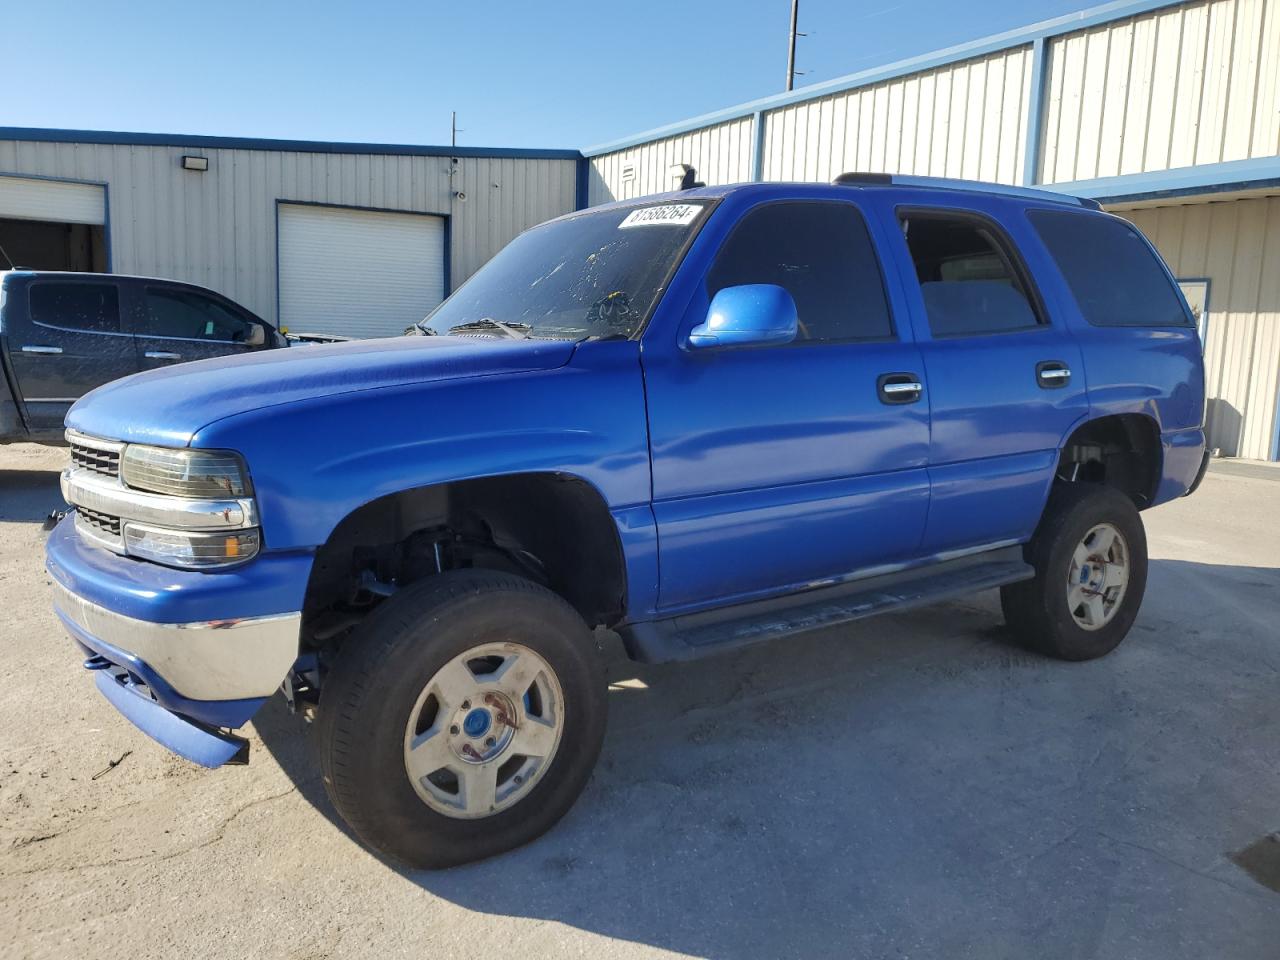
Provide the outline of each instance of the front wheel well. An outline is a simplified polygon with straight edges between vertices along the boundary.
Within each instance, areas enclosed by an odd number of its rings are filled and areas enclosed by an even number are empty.
[[[1161,475],[1163,454],[1159,428],[1154,419],[1144,414],[1122,414],[1102,417],[1084,423],[1073,432],[1062,448],[1055,478],[1056,483],[1091,482],[1102,483],[1115,488],[1127,495],[1140,510],[1153,503]]]
[[[329,648],[387,597],[406,585],[447,570],[488,569],[517,574],[553,590],[573,606],[589,625],[617,623],[625,608],[625,568],[616,524],[601,493],[590,483],[569,474],[542,472],[464,480],[422,487],[391,494],[365,504],[344,518],[317,552],[303,607],[303,640],[313,649]]]

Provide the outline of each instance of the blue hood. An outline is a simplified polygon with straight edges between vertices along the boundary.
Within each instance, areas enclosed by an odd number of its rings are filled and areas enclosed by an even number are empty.
[[[66,418],[67,426],[87,434],[133,442],[185,445],[203,427],[228,416],[290,402],[357,391],[459,378],[552,369],[564,365],[575,351],[573,342],[544,340],[513,341],[451,337],[398,337],[375,340],[295,347],[186,363],[130,376],[95,389],[75,404]]]

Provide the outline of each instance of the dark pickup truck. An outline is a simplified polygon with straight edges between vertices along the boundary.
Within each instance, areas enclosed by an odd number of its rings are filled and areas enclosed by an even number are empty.
[[[186,361],[283,347],[289,344],[281,332],[236,303],[206,288],[169,280],[100,274],[16,270],[0,272],[0,444],[23,441],[63,444],[64,416],[77,399],[100,385],[137,372]]]

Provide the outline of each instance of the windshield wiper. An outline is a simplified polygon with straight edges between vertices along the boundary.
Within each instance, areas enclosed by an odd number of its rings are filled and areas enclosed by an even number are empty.
[[[511,339],[527,339],[532,331],[531,325],[520,323],[505,323],[489,317],[485,317],[477,320],[453,326],[448,329],[449,334],[477,330],[498,330]]]

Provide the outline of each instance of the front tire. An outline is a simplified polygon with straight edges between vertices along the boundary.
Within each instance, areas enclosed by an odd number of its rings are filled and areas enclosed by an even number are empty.
[[[385,602],[357,628],[327,676],[321,698],[318,728],[322,774],[331,802],[360,839],[382,853],[415,868],[442,868],[488,857],[527,843],[549,829],[567,812],[587,782],[602,745],[607,709],[603,670],[593,636],[579,615],[557,595],[523,578],[499,572],[470,570],[446,573],[406,588]]]
[[[1144,526],[1136,507],[1128,497],[1113,487],[1084,483],[1059,486],[1053,490],[1038,529],[1024,553],[1036,572],[1035,578],[1001,588],[1001,601],[1006,622],[1023,644],[1048,656],[1077,662],[1103,656],[1117,647],[1134,624],[1145,590],[1148,560]]]

